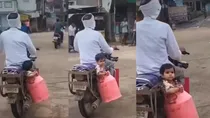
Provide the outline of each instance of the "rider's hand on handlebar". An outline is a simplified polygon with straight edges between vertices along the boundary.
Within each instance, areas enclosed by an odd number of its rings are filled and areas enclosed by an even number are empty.
[[[190,53],[186,51],[187,50],[183,47],[180,47],[180,50],[183,55],[189,55]]]

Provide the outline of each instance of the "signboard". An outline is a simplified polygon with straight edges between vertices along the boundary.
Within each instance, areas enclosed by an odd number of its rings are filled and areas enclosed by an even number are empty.
[[[169,17],[173,20],[171,21],[176,21],[176,23],[185,22],[183,21],[188,21],[188,15],[187,6],[183,6],[181,7],[169,7],[168,9]]]
[[[20,13],[20,17],[21,21],[29,20],[29,15],[21,14]]]

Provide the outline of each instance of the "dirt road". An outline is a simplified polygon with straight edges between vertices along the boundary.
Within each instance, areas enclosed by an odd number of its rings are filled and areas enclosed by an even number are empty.
[[[50,104],[52,108],[47,108],[48,103],[45,108],[39,109],[39,107],[34,106],[29,112],[27,116],[31,118],[53,118],[52,115],[55,118],[82,118],[78,110],[77,103],[73,100],[73,96],[69,93],[67,83],[67,72],[64,70],[70,69],[74,64],[78,63],[78,54],[67,54],[67,41],[63,48],[56,51],[53,48],[51,37],[53,35],[50,33],[40,33],[38,34],[33,34],[32,37],[35,45],[41,49],[38,53],[38,57],[37,64],[40,69],[42,75],[47,81],[51,96]],[[210,50],[210,33],[210,29],[201,28],[193,29],[178,30],[174,32],[181,46],[185,46],[188,51],[192,53],[190,54],[192,55],[183,57],[183,60],[189,61],[190,65],[190,69],[186,70],[186,75],[190,77],[191,81],[191,93],[193,96],[197,106],[201,118],[210,118],[210,97],[209,93],[210,89],[209,85],[210,83],[209,77],[210,69]],[[114,102],[109,104],[103,104],[96,112],[94,118],[135,118],[135,52],[135,47],[120,47],[121,50],[113,54],[120,57],[120,61],[116,63],[116,67],[120,68],[120,86],[123,96],[120,100]],[[0,97],[0,116],[4,116],[4,118],[12,118],[10,110],[6,103],[5,98]],[[41,114],[44,112],[45,115]],[[36,117],[32,116],[36,115]]]

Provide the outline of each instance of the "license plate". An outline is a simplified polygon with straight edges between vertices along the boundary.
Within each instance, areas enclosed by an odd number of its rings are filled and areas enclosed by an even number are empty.
[[[52,38],[55,40],[56,40],[59,38],[57,37]]]
[[[148,118],[149,113],[147,112],[149,111],[137,111],[137,118]],[[143,105],[140,107],[149,107],[147,105]]]
[[[19,88],[11,87],[6,87],[8,88],[4,88],[4,92],[7,93],[18,93],[19,92]]]
[[[87,87],[87,84],[83,82],[74,82],[73,85],[73,89],[76,90],[81,90],[85,91]]]

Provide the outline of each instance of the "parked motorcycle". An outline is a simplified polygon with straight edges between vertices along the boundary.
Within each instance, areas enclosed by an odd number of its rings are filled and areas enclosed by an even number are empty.
[[[155,77],[154,75],[153,79],[157,78],[155,79],[160,82],[155,85],[153,85],[151,81],[147,80],[149,82],[138,83],[136,93],[137,93],[136,97],[137,101],[137,118],[166,118],[164,110],[164,95],[162,82],[159,78],[161,77]],[[189,65],[187,62],[180,62],[169,57],[169,60],[176,66],[182,68],[187,69]],[[184,55],[188,55],[191,53],[189,53],[184,49],[183,51],[182,49],[182,54]]]
[[[32,102],[31,96],[30,95],[26,87],[26,79],[27,79],[26,75],[27,75],[26,71],[21,70],[19,67],[5,67],[1,73],[0,74],[1,81],[0,86],[0,92],[3,97],[7,97],[7,100],[11,107],[11,110],[15,118],[23,118],[23,117],[25,113],[29,108]],[[37,59],[35,58],[31,58],[32,61],[34,61]],[[33,68],[37,70],[39,69],[35,68]]]
[[[88,118],[93,114],[94,110],[95,110],[98,108],[102,101],[101,102],[100,94],[98,90],[97,82],[97,78],[95,66],[85,65],[75,65],[73,69],[68,72],[68,79],[69,89],[72,94],[75,95],[75,100],[78,101],[78,105],[80,112],[83,117]],[[117,62],[118,61],[118,57],[112,57],[110,54],[106,54],[106,58],[109,60]]]

